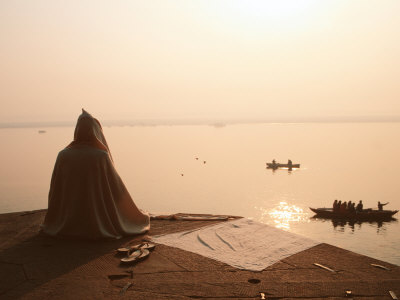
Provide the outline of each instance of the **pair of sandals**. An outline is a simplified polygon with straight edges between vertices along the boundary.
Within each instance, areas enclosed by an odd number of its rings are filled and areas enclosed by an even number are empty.
[[[148,257],[150,253],[150,251],[154,250],[155,246],[156,245],[151,243],[145,242],[135,245],[136,246],[117,248],[117,253],[126,255],[126,257],[122,258],[121,261],[123,263],[132,263],[140,261]]]

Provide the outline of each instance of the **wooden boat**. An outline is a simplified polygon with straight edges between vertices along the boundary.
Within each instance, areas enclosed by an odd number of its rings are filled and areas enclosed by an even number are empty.
[[[346,219],[365,220],[369,221],[380,220],[388,220],[392,218],[399,210],[383,210],[365,209],[361,212],[350,213],[350,212],[346,213],[334,212],[332,208],[313,208],[309,207],[318,217],[334,219]]]
[[[266,163],[268,169],[269,168],[273,169],[282,168],[289,168],[289,164],[275,163]],[[300,164],[291,164],[292,168],[300,168]]]

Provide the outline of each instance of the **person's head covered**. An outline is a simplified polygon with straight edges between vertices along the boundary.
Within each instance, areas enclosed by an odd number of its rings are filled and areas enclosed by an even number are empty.
[[[101,126],[100,122],[89,113],[82,108],[82,113],[78,118],[74,134],[74,140],[66,147],[70,148],[82,145],[86,145],[94,147],[105,151],[109,153],[111,159],[112,159],[110,151]]]

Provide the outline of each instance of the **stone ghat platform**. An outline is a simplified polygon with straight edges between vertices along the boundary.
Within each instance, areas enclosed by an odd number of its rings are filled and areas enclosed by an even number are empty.
[[[122,266],[115,250],[122,246],[138,243],[144,239],[144,235],[109,241],[74,241],[50,238],[39,233],[39,227],[44,218],[46,210],[12,213],[0,215],[0,299],[187,299],[362,299],[392,299],[388,291],[392,291],[400,297],[400,267],[327,244],[322,244],[288,257],[260,272],[243,271],[199,255],[159,244],[148,258],[132,266]],[[172,219],[174,220],[152,220],[150,235],[170,233],[193,229],[222,221],[189,221]],[[317,263],[335,270],[335,273],[313,264]],[[375,267],[370,264],[378,264],[388,269]],[[352,295],[346,296],[346,291],[351,291]]]

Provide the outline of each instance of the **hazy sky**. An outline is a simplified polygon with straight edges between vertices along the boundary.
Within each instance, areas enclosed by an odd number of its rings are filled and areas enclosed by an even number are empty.
[[[0,5],[0,122],[75,120],[82,106],[101,119],[242,118],[257,118],[287,116],[381,116],[400,115],[400,1],[396,0],[327,0],[225,1],[163,0],[157,1],[109,0],[1,0]]]

